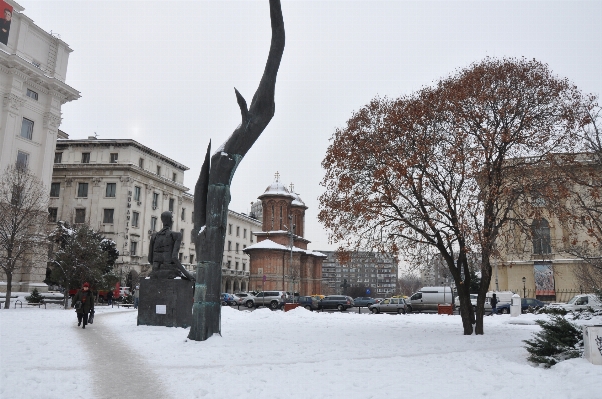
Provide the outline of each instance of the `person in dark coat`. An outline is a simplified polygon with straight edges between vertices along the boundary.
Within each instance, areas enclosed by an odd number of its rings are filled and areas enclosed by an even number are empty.
[[[497,314],[497,306],[498,300],[495,293],[493,293],[491,301],[490,301],[492,309],[492,315]]]
[[[89,283],[85,282],[82,287],[74,296],[72,300],[71,307],[75,307],[76,309],[78,321],[78,326],[82,325],[83,320],[83,324],[82,328],[84,329],[88,323],[89,314],[94,312],[94,297],[92,293],[89,288],[90,287]],[[75,305],[79,303],[78,307]]]
[[[107,303],[108,305],[112,305],[113,299],[113,290],[110,290],[107,294]]]

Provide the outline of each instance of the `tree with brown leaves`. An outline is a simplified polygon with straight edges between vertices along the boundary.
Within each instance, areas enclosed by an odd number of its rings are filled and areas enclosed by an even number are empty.
[[[557,181],[554,174],[541,172],[540,165],[548,163],[553,154],[572,150],[585,119],[581,111],[585,98],[569,80],[556,77],[546,65],[534,60],[488,58],[455,73],[435,85],[395,100],[376,98],[350,118],[344,128],[336,130],[322,164],[326,172],[322,184],[327,189],[321,197],[319,219],[329,230],[331,239],[348,247],[399,252],[411,263],[436,253],[440,254],[454,279],[460,299],[464,334],[471,335],[476,322],[476,334],[483,334],[484,301],[492,276],[492,261],[496,255],[495,243],[503,228],[512,223],[527,231],[526,220],[539,210],[532,202],[543,195],[552,205],[568,195],[562,181]],[[471,277],[467,253],[481,254],[481,278],[476,317],[470,304],[469,290]]]

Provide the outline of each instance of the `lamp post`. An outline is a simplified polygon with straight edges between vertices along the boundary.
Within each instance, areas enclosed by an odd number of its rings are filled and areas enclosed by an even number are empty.
[[[523,287],[523,298],[527,297],[526,296],[526,277],[522,277]]]

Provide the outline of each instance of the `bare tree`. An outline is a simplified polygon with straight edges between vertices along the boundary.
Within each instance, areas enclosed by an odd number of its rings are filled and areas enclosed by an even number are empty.
[[[322,183],[327,189],[321,197],[320,221],[331,231],[330,237],[336,242],[347,242],[346,247],[375,248],[402,253],[411,264],[437,253],[442,257],[455,282],[460,299],[464,334],[478,333],[483,334],[484,301],[492,276],[491,262],[497,255],[496,240],[511,222],[528,231],[527,220],[537,215],[538,208],[532,204],[541,195],[552,204],[560,204],[569,195],[565,184],[541,165],[548,165],[556,152],[565,153],[573,148],[583,121],[581,109],[585,101],[580,91],[565,79],[556,78],[546,65],[536,61],[509,59],[498,60],[487,58],[442,80],[435,86],[395,100],[377,98],[352,116],[345,128],[336,130],[323,163],[326,174]],[[470,304],[471,271],[468,258],[470,253],[479,253],[482,259],[480,266],[481,277],[476,317]]]
[[[197,232],[195,243],[197,259],[197,267],[192,325],[188,337],[193,340],[204,341],[216,333],[220,333],[220,311],[221,266],[226,229],[228,206],[230,199],[230,185],[236,169],[245,155],[272,119],[275,111],[274,99],[276,78],[285,45],[285,33],[280,0],[270,0],[270,11],[272,34],[270,50],[262,78],[249,108],[243,96],[235,89],[236,98],[241,112],[241,123],[223,145],[210,157],[211,147],[210,143],[195,189],[194,210],[194,231]]]
[[[422,283],[419,277],[413,274],[409,273],[403,275],[398,279],[397,286],[400,295],[404,295],[408,296],[417,291],[422,287]]]
[[[580,285],[587,290],[602,290],[602,108],[596,102],[597,98],[592,96],[589,105],[584,108],[588,123],[582,129],[581,136],[584,148],[584,152],[572,158],[563,157],[560,161],[560,169],[574,186],[573,194],[563,210],[572,222],[565,228],[573,234],[565,242],[565,252],[582,259],[582,263],[574,268],[574,273]]]
[[[16,167],[10,166],[0,178],[0,267],[6,276],[7,288],[5,304],[5,308],[9,308],[13,277],[16,272],[24,272],[27,264],[32,265],[46,260],[45,246],[45,237],[43,231],[48,219],[47,203],[48,199],[47,191],[41,181],[27,169],[23,167]]]

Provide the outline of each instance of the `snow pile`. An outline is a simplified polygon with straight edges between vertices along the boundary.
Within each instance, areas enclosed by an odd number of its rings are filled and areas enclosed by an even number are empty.
[[[312,312],[299,308],[289,312],[260,309],[253,311],[222,308],[222,336],[215,336],[204,342],[188,341],[186,329],[136,325],[137,311],[98,306],[95,323],[84,330],[77,328],[75,313],[48,305],[48,309],[26,307],[0,311],[0,398],[54,398],[76,396],[92,398],[119,397],[112,394],[125,390],[129,398],[157,397],[186,398],[248,398],[266,396],[277,398],[330,398],[433,397],[460,398],[473,397],[594,398],[602,392],[602,367],[593,365],[582,359],[572,359],[547,369],[529,365],[523,341],[540,329],[533,321],[548,316],[526,315],[515,318],[505,315],[485,318],[485,336],[462,336],[460,317],[429,314],[402,315]],[[587,321],[588,324],[602,324],[600,318]]]

